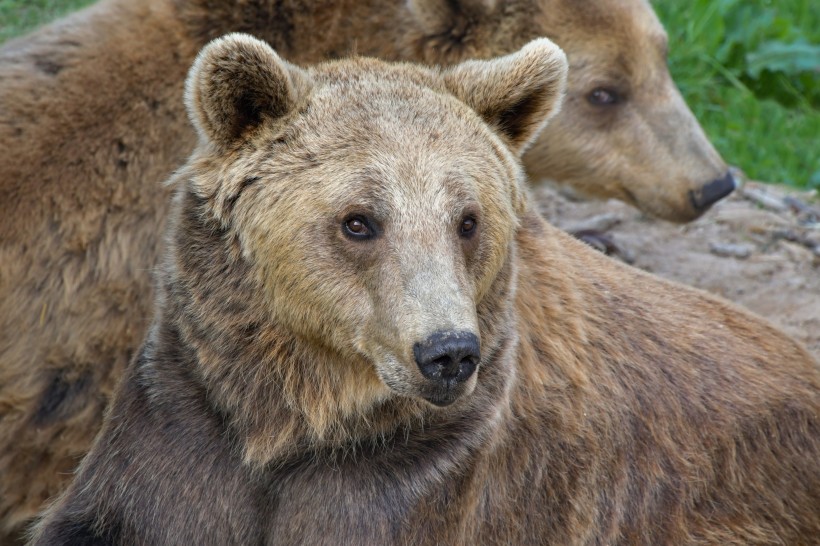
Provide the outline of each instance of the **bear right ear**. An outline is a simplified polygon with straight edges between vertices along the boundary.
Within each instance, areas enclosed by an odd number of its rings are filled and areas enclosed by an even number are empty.
[[[189,117],[202,138],[221,147],[229,146],[237,142],[249,131],[266,121],[280,118],[291,112],[295,107],[299,98],[308,92],[311,80],[305,71],[282,60],[268,44],[249,35],[234,33],[214,40],[204,47],[197,57],[187,77],[185,92],[185,101]]]
[[[568,66],[566,55],[556,44],[544,37],[530,42],[517,52],[496,59],[467,61],[443,71],[444,84],[455,96],[467,104],[498,132],[515,154],[521,156],[549,119],[559,111],[565,91]]]

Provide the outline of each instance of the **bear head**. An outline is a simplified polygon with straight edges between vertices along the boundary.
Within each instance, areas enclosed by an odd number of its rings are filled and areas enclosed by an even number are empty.
[[[396,397],[415,400],[431,410],[468,398],[502,340],[500,325],[508,321],[514,287],[514,235],[528,201],[519,157],[560,105],[567,75],[564,53],[548,39],[535,40],[516,53],[493,60],[473,60],[443,70],[357,58],[303,69],[283,61],[267,44],[247,35],[235,34],[212,41],[199,55],[186,82],[186,105],[201,142],[180,176],[185,181],[177,200],[189,199],[191,223],[177,221],[177,236],[171,242],[180,256],[171,266],[177,276],[192,275],[186,283],[188,314],[203,326],[214,308],[234,308],[266,325],[291,340],[290,356],[296,352],[312,354],[295,372],[291,362],[263,363],[267,357],[260,353],[256,366],[278,368],[277,375],[284,386],[313,382],[325,390],[304,412],[327,408],[313,423],[320,429],[332,413],[351,414]],[[198,272],[182,256],[204,247],[193,238],[215,235],[220,242],[214,249],[199,251]],[[215,318],[211,345],[225,346],[214,332],[225,330]],[[296,387],[282,396],[299,405]],[[264,344],[258,330],[249,344]],[[231,281],[240,263],[244,278]]]
[[[686,105],[667,68],[668,36],[647,0],[408,0],[412,23],[407,30],[407,49],[428,62],[445,64],[464,57],[490,57],[499,52],[510,51],[535,38],[544,35],[559,44],[567,54],[570,65],[566,97],[561,111],[522,158],[531,181],[549,180],[569,194],[620,199],[653,216],[682,223],[695,219],[736,188],[736,180]]]

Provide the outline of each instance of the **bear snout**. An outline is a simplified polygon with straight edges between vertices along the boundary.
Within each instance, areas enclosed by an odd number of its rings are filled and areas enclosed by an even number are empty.
[[[690,190],[689,195],[690,201],[694,209],[699,213],[705,212],[714,204],[731,193],[737,188],[738,183],[730,170],[722,177],[706,184],[696,190]]]
[[[441,406],[451,402],[455,399],[453,390],[466,381],[473,375],[480,360],[480,343],[478,337],[471,332],[459,331],[440,331],[432,334],[425,341],[415,343],[413,349],[416,362],[423,376],[436,383],[436,389],[442,396],[435,396],[432,402]]]

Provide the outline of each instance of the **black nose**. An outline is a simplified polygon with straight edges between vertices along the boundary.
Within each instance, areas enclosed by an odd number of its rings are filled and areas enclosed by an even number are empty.
[[[451,383],[463,382],[473,374],[480,359],[479,339],[472,333],[461,331],[444,331],[434,333],[424,342],[413,344],[414,356],[422,374],[429,379]]]
[[[731,172],[727,172],[723,177],[708,183],[697,190],[693,190],[688,193],[693,207],[698,211],[704,211],[719,200],[728,195],[737,187],[736,181]]]

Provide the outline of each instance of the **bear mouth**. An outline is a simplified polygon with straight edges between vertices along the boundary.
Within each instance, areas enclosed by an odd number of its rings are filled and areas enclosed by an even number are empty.
[[[468,382],[460,380],[456,378],[450,378],[448,379],[443,379],[427,386],[420,395],[424,400],[437,407],[445,407],[451,405],[466,394],[468,390]]]
[[[459,397],[458,395],[445,395],[443,396],[439,396],[423,397],[426,401],[437,407],[446,407],[454,403]]]

